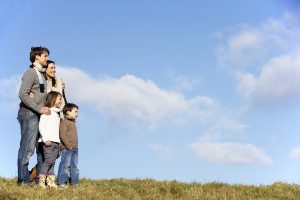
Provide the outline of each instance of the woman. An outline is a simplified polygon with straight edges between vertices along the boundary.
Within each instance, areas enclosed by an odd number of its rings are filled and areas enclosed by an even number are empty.
[[[60,108],[62,110],[66,102],[66,98],[64,93],[65,85],[60,78],[57,78],[55,74],[56,72],[56,66],[54,61],[48,60],[47,63],[47,68],[44,74],[47,80],[47,93],[51,92],[49,91],[54,91],[58,92],[63,95],[63,100],[62,104]],[[61,117],[63,117],[62,115]]]
[[[67,102],[65,95],[64,88],[65,90],[65,85],[66,84],[62,83],[61,79],[56,77],[56,66],[54,61],[48,60],[47,63],[47,68],[44,74],[44,75],[47,80],[47,93],[54,91],[59,92],[62,96],[62,102],[60,108],[60,118],[63,118],[63,114],[62,111],[64,106]],[[34,167],[33,168],[30,172],[30,178],[31,182],[35,177],[38,177],[40,172],[41,167],[42,166],[38,165]],[[44,160],[42,145],[39,145],[38,144],[36,153],[38,158],[36,159],[40,160]],[[33,97],[34,97],[34,93],[32,92],[30,92],[30,96]],[[38,181],[38,179],[36,179],[36,184]]]

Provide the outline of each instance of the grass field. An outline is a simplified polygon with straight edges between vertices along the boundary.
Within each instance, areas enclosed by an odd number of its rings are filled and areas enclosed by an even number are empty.
[[[278,199],[283,200],[296,199],[300,199],[300,186],[292,184],[288,184],[279,182],[271,185],[261,186],[239,185],[232,185],[221,183],[207,183],[203,184],[197,183],[185,183],[174,181],[156,181],[152,179],[139,179],[131,180],[123,179],[101,180],[93,180],[83,179],[80,181],[80,185],[62,189],[42,189],[37,186],[17,186],[16,179],[0,178],[0,199],[8,199],[12,200],[27,199],[78,199],[121,200],[138,200],[142,199],[149,200],[168,200],[172,199],[189,200],[201,199],[214,200],[237,200],[258,199],[265,200]]]

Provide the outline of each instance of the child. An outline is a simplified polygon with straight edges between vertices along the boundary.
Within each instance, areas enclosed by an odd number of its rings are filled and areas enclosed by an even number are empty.
[[[75,121],[78,115],[78,105],[71,103],[67,103],[63,109],[64,119],[62,119],[60,128],[61,152],[61,161],[59,166],[58,175],[58,183],[61,187],[65,187],[70,175],[71,185],[79,185],[79,171],[77,167],[78,161],[78,138],[76,125]]]
[[[59,114],[60,110],[59,108],[62,102],[62,95],[58,92],[52,91],[47,94],[45,106],[49,107],[51,111],[51,115],[41,115],[39,126],[40,133],[41,137],[39,142],[43,142],[43,147],[44,161],[42,165],[39,177],[39,185],[42,187],[57,187],[55,183],[55,179],[54,170],[55,162],[58,156],[59,150],[59,142],[60,144],[59,133],[60,119]]]

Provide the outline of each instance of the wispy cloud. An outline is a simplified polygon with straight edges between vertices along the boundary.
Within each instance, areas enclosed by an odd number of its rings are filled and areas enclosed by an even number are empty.
[[[236,28],[234,32],[226,36],[224,43],[218,47],[218,61],[222,69],[227,69],[233,74],[237,81],[237,92],[251,105],[265,104],[266,102],[270,105],[279,105],[288,102],[292,99],[300,100],[300,88],[299,84],[300,76],[300,33],[299,15],[296,13],[287,13],[280,19],[268,19],[258,27],[251,27],[246,25]]]
[[[16,113],[19,107],[19,101],[18,94],[19,88],[21,84],[21,75],[15,75],[8,78],[6,78],[0,79],[0,88],[1,86],[0,95],[0,104],[1,108],[2,108],[0,112],[4,114],[10,113],[14,113],[16,116]]]
[[[168,74],[169,78],[173,81],[173,86],[176,91],[180,91],[182,92],[187,91],[191,91],[198,85],[202,82],[201,78],[197,77],[197,78],[184,75],[177,75],[174,69],[170,68],[168,70]]]
[[[252,144],[248,144],[229,142],[219,142],[212,139],[203,137],[199,141],[192,144],[190,146],[196,153],[200,159],[207,162],[218,163],[225,163],[246,164],[271,164],[272,162],[271,158],[261,149]]]
[[[173,148],[168,146],[157,144],[147,144],[148,147],[153,150],[157,152],[158,153],[160,158],[164,160],[169,160],[174,157],[174,152]]]
[[[295,148],[290,151],[289,157],[292,159],[298,159],[296,160],[300,159],[300,148],[298,147],[299,148]]]

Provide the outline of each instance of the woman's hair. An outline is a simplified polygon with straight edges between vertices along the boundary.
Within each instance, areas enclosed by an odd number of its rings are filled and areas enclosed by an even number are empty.
[[[36,55],[41,56],[41,54],[46,53],[44,52],[48,53],[49,56],[50,52],[48,49],[49,48],[43,47],[39,46],[41,47],[31,47],[30,55],[30,59],[31,63],[34,63],[35,61],[35,57],[38,56]]]
[[[51,60],[47,60],[47,65],[51,64],[51,63],[55,64],[55,62]]]
[[[50,108],[53,107],[54,107],[56,100],[59,95],[61,96],[62,95],[58,92],[54,91],[51,91],[47,94],[45,106]]]
[[[56,85],[56,79],[53,77],[51,77],[52,81],[52,87],[55,87]],[[54,64],[55,66],[55,62],[51,60],[47,60],[47,69],[50,64]]]

